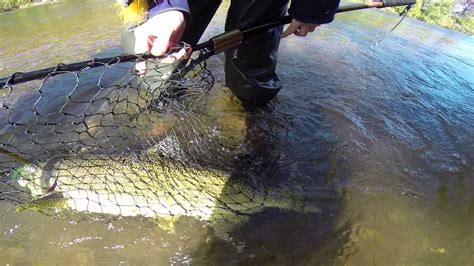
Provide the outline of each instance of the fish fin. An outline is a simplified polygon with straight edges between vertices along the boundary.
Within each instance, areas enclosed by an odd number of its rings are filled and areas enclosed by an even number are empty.
[[[45,195],[37,199],[21,204],[17,208],[16,206],[15,212],[18,213],[22,212],[26,210],[31,210],[39,212],[42,212],[47,209],[62,209],[67,207],[67,198],[64,198],[62,194],[58,192],[53,192],[45,194]]]
[[[179,218],[179,217],[174,216],[170,216],[168,217],[157,217],[156,216],[155,221],[159,228],[171,234],[175,234],[176,233],[175,226],[176,223]]]

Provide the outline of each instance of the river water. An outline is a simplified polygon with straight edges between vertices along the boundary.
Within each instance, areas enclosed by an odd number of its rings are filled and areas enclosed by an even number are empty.
[[[343,197],[321,201],[321,212],[313,215],[292,213],[256,214],[246,223],[236,228],[225,237],[215,236],[212,230],[203,230],[200,224],[181,224],[171,235],[145,219],[120,219],[107,222],[57,220],[35,212],[15,213],[11,203],[0,202],[0,264],[45,264],[49,262],[81,264],[241,264],[368,265],[473,265],[474,259],[474,145],[474,38],[407,18],[404,22],[379,45],[373,46],[398,20],[399,16],[375,10],[339,14],[333,23],[322,26],[308,38],[291,37],[282,41],[278,70],[286,86],[269,106],[260,110],[245,113],[234,103],[224,103],[218,111],[232,126],[239,125],[244,138],[241,148],[240,164],[262,178],[270,178],[275,181],[293,179],[337,191]],[[0,15],[0,76],[65,63],[89,59],[104,51],[118,52],[120,25],[111,1],[94,1],[80,0],[33,7]],[[213,71],[218,81],[211,94],[220,96],[223,78],[222,58],[216,57]],[[214,19],[206,36],[218,34],[223,30],[224,17],[220,15]]]

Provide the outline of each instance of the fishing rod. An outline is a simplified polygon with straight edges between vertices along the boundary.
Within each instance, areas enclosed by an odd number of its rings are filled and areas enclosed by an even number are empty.
[[[92,68],[101,66],[154,58],[155,59],[163,58],[165,56],[156,57],[149,53],[132,55],[130,54],[104,58],[95,58],[90,60],[68,64],[60,64],[54,67],[28,72],[18,72],[4,78],[0,78],[0,88],[10,85],[17,84],[43,78],[59,73],[78,71],[85,68]],[[207,41],[196,45],[192,50],[202,52],[198,59],[194,60],[192,64],[187,66],[186,69],[190,69],[194,66],[214,55],[218,54],[228,49],[239,46],[243,41],[249,38],[263,33],[273,28],[291,23],[292,19],[289,15],[275,21],[244,29],[238,29],[231,31],[212,37]],[[363,9],[392,7],[397,6],[410,6],[416,3],[416,0],[383,0],[379,2],[356,3],[340,6],[335,13],[340,13]]]

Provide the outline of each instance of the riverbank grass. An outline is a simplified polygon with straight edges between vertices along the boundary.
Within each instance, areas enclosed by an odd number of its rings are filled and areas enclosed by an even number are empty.
[[[452,0],[445,0],[433,1],[433,3],[425,6],[423,6],[423,1],[418,0],[412,7],[406,16],[412,17],[419,20],[424,21],[430,24],[434,24],[445,28],[452,29],[458,31],[463,32],[469,35],[474,35],[474,17],[471,13],[459,14],[453,14],[452,9],[453,11],[454,1]],[[394,7],[392,8],[387,8],[387,10],[394,12],[401,12],[405,7]]]
[[[44,3],[53,2],[50,0],[0,0],[0,13],[9,11],[28,6],[33,4],[37,4]]]

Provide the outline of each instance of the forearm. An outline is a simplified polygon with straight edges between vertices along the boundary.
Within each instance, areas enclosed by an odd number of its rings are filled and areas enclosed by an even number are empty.
[[[188,1],[186,0],[158,0],[155,5],[154,3],[151,7],[148,14],[150,18],[156,15],[164,12],[173,10],[180,11],[186,14],[189,14],[189,8]],[[156,1],[152,1],[153,3]]]
[[[292,18],[297,20],[301,22],[315,24],[323,24],[328,23],[332,21],[339,5],[339,0],[293,0],[289,10],[289,14]]]

